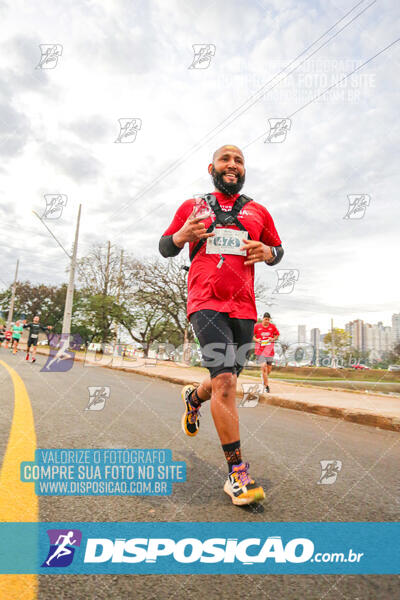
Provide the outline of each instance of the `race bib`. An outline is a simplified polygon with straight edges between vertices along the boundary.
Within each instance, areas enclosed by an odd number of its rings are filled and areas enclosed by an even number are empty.
[[[271,344],[272,342],[272,340],[270,339],[265,339],[267,340],[262,340],[261,342],[261,346],[265,346]]]
[[[248,233],[245,231],[237,230],[226,228],[215,228],[215,236],[207,239],[206,252],[208,254],[230,254],[246,256],[246,250],[240,250],[244,239],[248,239]]]
[[[35,333],[31,334],[31,336],[29,337],[33,338],[37,338],[38,336],[38,334],[33,334]]]

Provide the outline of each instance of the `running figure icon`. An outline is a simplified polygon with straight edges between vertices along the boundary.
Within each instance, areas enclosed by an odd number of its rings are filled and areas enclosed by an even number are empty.
[[[56,541],[57,547],[55,551],[46,561],[46,565],[50,566],[50,563],[53,559],[72,554],[72,550],[66,546],[70,545],[74,545],[77,541],[76,539],[72,539],[74,535],[73,531],[69,531],[66,535],[61,534]]]

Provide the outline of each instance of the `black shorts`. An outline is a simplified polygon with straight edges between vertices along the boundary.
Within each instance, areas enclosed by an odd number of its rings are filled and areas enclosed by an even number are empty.
[[[239,375],[244,366],[253,346],[254,327],[255,321],[251,319],[244,319],[230,318],[227,313],[222,313],[213,310],[205,309],[193,313],[190,318],[194,331],[200,343],[204,366],[209,370],[211,379],[222,373],[231,373]]]
[[[28,349],[32,346],[37,346],[38,342],[38,338],[37,337],[35,338],[29,337],[27,343],[27,349]]]

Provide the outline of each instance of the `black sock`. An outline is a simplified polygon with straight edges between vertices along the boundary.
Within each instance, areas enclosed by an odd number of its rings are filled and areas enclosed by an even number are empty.
[[[229,473],[231,473],[233,465],[238,465],[242,463],[241,451],[240,444],[240,440],[227,444],[222,444],[222,448],[224,452],[226,460],[227,460]]]

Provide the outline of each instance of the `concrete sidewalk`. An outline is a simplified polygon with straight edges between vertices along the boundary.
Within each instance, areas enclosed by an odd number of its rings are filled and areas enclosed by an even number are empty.
[[[334,417],[357,423],[400,432],[400,399],[386,396],[382,394],[344,391],[339,389],[329,389],[284,382],[271,379],[270,384],[271,393],[262,395],[259,402],[307,412],[320,415]],[[79,353],[74,359],[106,368],[125,371],[158,378],[178,384],[198,383],[207,376],[207,369],[191,367],[167,361],[159,361],[155,365],[148,360],[142,359],[138,361],[105,355],[96,357],[94,353],[90,353],[85,357]],[[258,377],[245,376],[239,376],[237,390],[237,396],[243,396],[242,383],[257,383],[261,381]],[[47,354],[47,350],[40,353]]]

